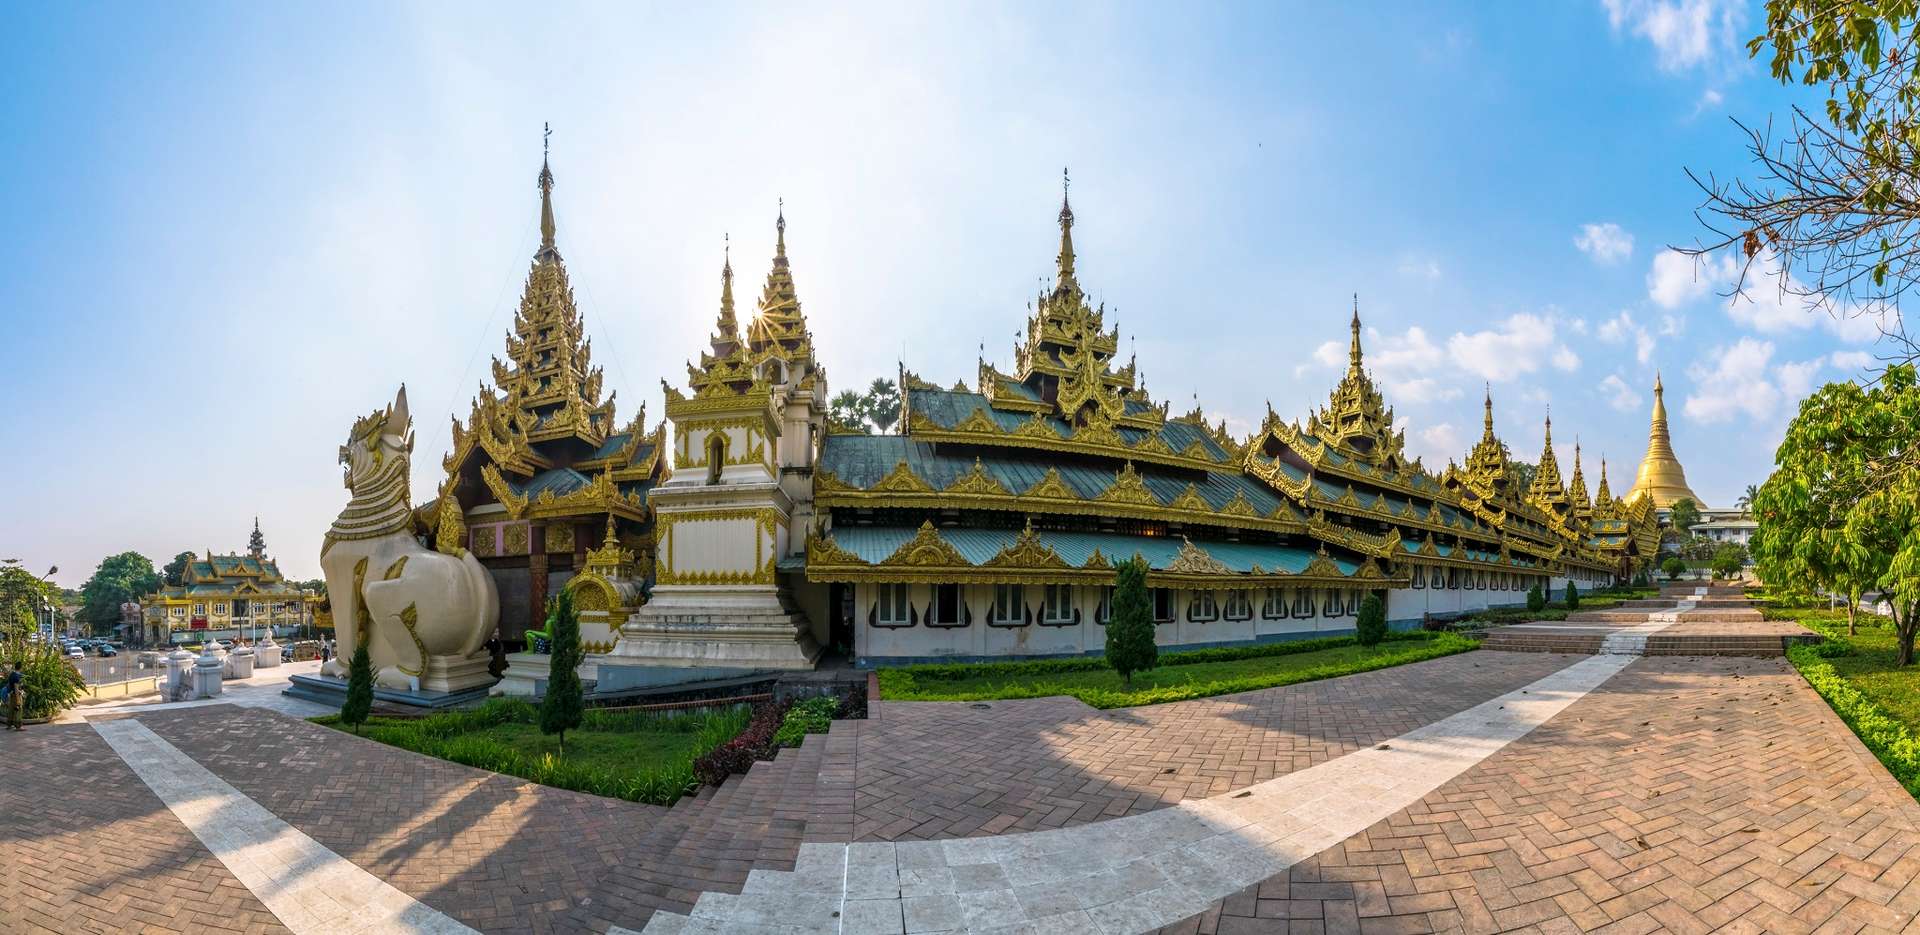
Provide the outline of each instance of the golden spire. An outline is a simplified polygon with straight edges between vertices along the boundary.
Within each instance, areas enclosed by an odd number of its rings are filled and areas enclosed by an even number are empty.
[[[811,368],[812,354],[804,316],[799,302],[786,251],[784,236],[786,225],[782,198],[776,223],[776,251],[759,301],[756,315],[747,328],[748,349],[756,356],[777,344],[776,355],[794,362],[805,358]]]
[[[1493,405],[1491,399],[1490,382],[1485,385],[1483,432],[1483,439],[1494,439]]]
[[[1705,504],[1688,486],[1683,469],[1672,448],[1661,378],[1657,371],[1653,390],[1654,396],[1647,451],[1639,469],[1634,486],[1626,498],[1630,501],[1644,496],[1651,498],[1656,509],[1664,509],[1681,499],[1691,499],[1697,507]]]
[[[1361,323],[1358,313],[1357,294],[1355,292],[1353,302],[1353,310],[1351,322],[1350,365],[1350,372],[1357,374],[1362,370]]]
[[[1575,453],[1572,472],[1567,491],[1577,513],[1583,516],[1591,513],[1591,501],[1584,481],[1581,448],[1579,441],[1576,438]]]
[[[1603,506],[1609,504],[1612,499],[1608,480],[1606,459],[1603,454],[1600,460],[1600,479],[1595,492],[1595,506]]]
[[[784,233],[786,226],[784,218],[784,200],[782,196],[778,200],[776,229],[777,233],[776,252],[775,260],[777,265],[785,265],[786,255],[786,250],[784,242]]]
[[[733,291],[733,273],[730,262],[730,236],[724,235],[725,241],[723,249],[722,293],[715,340],[716,353],[723,353],[718,346],[722,343],[738,343],[738,329]]]
[[[559,258],[555,242],[556,228],[551,198],[554,179],[549,167],[547,139],[551,136],[550,124],[543,124],[543,166],[538,178],[538,184],[541,195],[541,219],[540,226],[542,239],[540,248],[536,255],[536,259],[543,260]]]
[[[1071,236],[1074,216],[1071,210],[1068,195],[1070,180],[1067,169],[1063,167],[1063,197],[1062,206],[1058,216],[1061,232],[1060,250],[1057,257],[1058,275],[1057,290],[1076,285],[1074,266],[1075,256]]]

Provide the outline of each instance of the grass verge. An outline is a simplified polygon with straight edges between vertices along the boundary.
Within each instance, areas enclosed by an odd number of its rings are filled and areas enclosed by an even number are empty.
[[[1478,648],[1478,641],[1448,632],[1391,633],[1387,641],[1371,649],[1360,647],[1351,636],[1162,654],[1155,670],[1135,674],[1129,690],[1101,657],[966,664],[932,664],[883,669],[878,672],[882,697],[893,701],[976,701],[1068,695],[1101,709],[1165,703],[1336,677],[1455,654]]]
[[[1886,618],[1864,613],[1858,615],[1858,633],[1847,635],[1844,612],[1818,607],[1773,606],[1766,609],[1768,618],[1794,620],[1828,638],[1826,643],[1791,647],[1787,659],[1910,794],[1920,798],[1920,684],[1920,666],[1896,666],[1897,644],[1891,624]]]
[[[650,804],[669,805],[699,785],[691,769],[694,759],[729,741],[745,728],[751,715],[745,706],[672,714],[586,710],[582,727],[568,732],[566,754],[559,755],[557,738],[539,733],[537,708],[516,699],[491,699],[476,709],[442,713],[416,719],[370,717],[363,729],[363,736],[389,745],[555,787]],[[317,723],[347,732],[336,714],[312,719]]]

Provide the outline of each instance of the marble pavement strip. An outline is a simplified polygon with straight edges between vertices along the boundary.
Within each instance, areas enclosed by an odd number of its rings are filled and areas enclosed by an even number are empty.
[[[741,894],[703,893],[689,917],[657,911],[643,935],[730,933],[877,935],[930,932],[1099,933],[1129,935],[1168,925],[1204,911],[1211,903],[1280,872],[1397,813],[1542,724],[1637,660],[1632,655],[1599,655],[1586,658],[1522,688],[1372,747],[1211,799],[1191,800],[1153,812],[1062,829],[935,841],[803,845],[794,872],[752,871]]]
[[[469,933],[473,930],[407,895],[298,831],[218,777],[133,718],[90,722],[94,729],[190,831],[288,928],[296,933]]]

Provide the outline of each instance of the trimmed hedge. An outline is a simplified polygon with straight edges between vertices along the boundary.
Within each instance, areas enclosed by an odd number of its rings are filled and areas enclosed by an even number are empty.
[[[793,705],[785,714],[775,739],[781,747],[799,747],[807,734],[823,734],[828,732],[834,717],[842,706],[838,699],[828,696],[818,696],[801,701]]]
[[[1910,794],[1920,798],[1920,743],[1901,722],[1891,717],[1839,675],[1825,659],[1845,654],[1849,651],[1842,640],[1826,644],[1793,646],[1788,652],[1788,658],[1813,688],[1854,732]],[[1827,645],[1838,645],[1838,650],[1822,650]]]
[[[1094,708],[1105,709],[1165,703],[1313,681],[1442,657],[1479,648],[1479,641],[1453,633],[1416,631],[1391,633],[1373,654],[1346,661],[1270,673],[1131,690],[1116,690],[1076,685],[1063,685],[1045,680],[1045,675],[1107,670],[1101,659],[1037,660],[1026,662],[921,665],[880,671],[882,694],[899,700],[963,701],[1072,696]],[[1285,656],[1356,645],[1355,637],[1337,637],[1249,647],[1191,651],[1163,656],[1159,669],[1202,663]],[[941,691],[940,682],[988,676],[1041,676],[1031,684],[999,686],[988,692]],[[1425,643],[1395,651],[1392,644]]]
[[[692,764],[692,775],[700,783],[718,787],[728,776],[746,773],[755,761],[772,760],[779,748],[777,734],[791,703],[781,702],[756,705],[748,725],[731,739],[695,759]]]

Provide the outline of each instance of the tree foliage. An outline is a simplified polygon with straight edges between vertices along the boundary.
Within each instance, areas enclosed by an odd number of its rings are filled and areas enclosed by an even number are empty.
[[[1771,75],[1781,82],[1820,89],[1826,100],[1811,111],[1796,106],[1778,137],[1772,122],[1752,127],[1738,123],[1758,177],[1724,182],[1711,175],[1693,177],[1706,196],[1698,215],[1713,237],[1688,252],[1697,256],[1730,247],[1742,258],[1733,291],[1742,292],[1758,283],[1814,311],[1840,318],[1874,315],[1881,330],[1895,338],[1911,361],[1917,350],[1897,314],[1898,301],[1920,278],[1920,130],[1920,30],[1914,0],[1767,0],[1765,32],[1748,43],[1751,55],[1769,54]]]
[[[0,666],[11,666],[21,671],[25,700],[24,717],[31,719],[52,716],[76,704],[80,699],[85,683],[79,671],[63,656],[55,643],[29,641],[23,637],[9,637],[0,642]]]
[[[1671,580],[1677,581],[1688,569],[1686,562],[1678,556],[1669,556],[1660,564],[1660,569]]]
[[[1109,665],[1121,675],[1127,687],[1131,688],[1131,676],[1135,671],[1151,671],[1159,662],[1152,617],[1151,597],[1146,584],[1146,563],[1137,557],[1118,564],[1110,616],[1105,637],[1105,657]]]
[[[1580,596],[1579,591],[1576,585],[1573,581],[1569,580],[1566,586],[1564,598],[1564,602],[1567,610],[1572,611],[1578,610],[1580,602]]]
[[[1670,506],[1670,525],[1683,535],[1689,534],[1692,528],[1700,523],[1701,517],[1698,505],[1689,498],[1682,498]]]
[[[1829,383],[1804,400],[1776,454],[1776,470],[1758,491],[1755,510],[1759,525],[1751,547],[1762,577],[1770,587],[1804,591],[1825,590],[1845,595],[1851,608],[1869,591],[1880,591],[1888,602],[1899,645],[1898,665],[1912,664],[1914,638],[1920,612],[1920,473],[1915,463],[1920,457],[1914,426],[1920,425],[1920,391],[1913,364],[1891,366],[1873,388],[1849,383]]]
[[[549,602],[547,630],[551,638],[551,651],[548,683],[540,709],[539,724],[542,734],[558,734],[560,750],[564,756],[564,736],[566,730],[579,727],[582,722],[584,706],[583,692],[578,670],[582,657],[578,616],[574,606],[571,592],[564,590]]]
[[[196,554],[190,551],[178,554],[163,567],[162,578],[165,585],[177,587],[185,584],[186,569],[196,558]]]
[[[891,379],[875,378],[864,393],[846,389],[834,396],[829,404],[829,417],[843,427],[865,433],[890,431],[899,421],[902,405],[900,388]]]
[[[1747,548],[1739,543],[1729,542],[1720,545],[1715,551],[1710,561],[1710,566],[1715,575],[1729,578],[1739,574],[1747,563],[1749,556]]]
[[[357,734],[369,715],[373,698],[373,673],[367,641],[361,639],[350,659],[348,685],[345,699],[340,713],[341,721],[353,727]]]
[[[21,638],[35,631],[41,618],[42,602],[52,603],[59,601],[59,591],[51,582],[33,575],[20,565],[17,559],[0,560],[0,639]]]
[[[82,606],[79,616],[96,634],[110,631],[120,621],[120,605],[129,601],[135,601],[159,589],[162,580],[149,559],[137,552],[128,551],[103,559],[95,572],[81,588]]]
[[[1384,604],[1377,594],[1369,593],[1361,602],[1356,619],[1356,640],[1361,646],[1370,648],[1376,646],[1384,640],[1388,629]]]
[[[1526,607],[1529,612],[1538,612],[1545,609],[1547,601],[1543,586],[1536,582],[1528,591],[1526,601]]]

